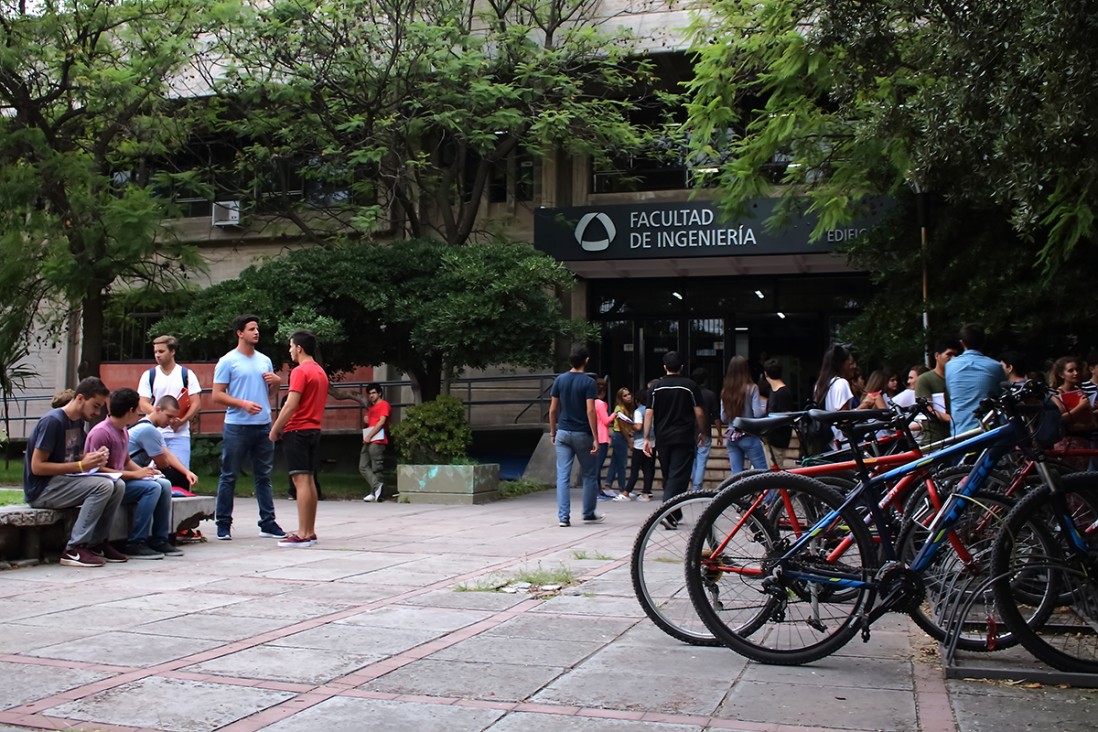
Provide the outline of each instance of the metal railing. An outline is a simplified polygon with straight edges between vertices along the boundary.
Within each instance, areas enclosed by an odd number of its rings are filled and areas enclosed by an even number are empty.
[[[467,419],[473,427],[507,424],[543,424],[547,418],[550,399],[549,393],[555,373],[465,377],[455,380],[451,386],[451,393],[462,399],[466,406]],[[49,409],[52,395],[29,395],[11,398],[8,402],[8,418],[11,440],[20,441],[27,439],[34,425]],[[357,412],[354,426],[335,427],[335,432],[359,430],[367,407],[352,400],[326,405],[325,420],[343,425],[351,419],[345,412]],[[220,434],[220,420],[226,409],[214,407],[200,410],[195,434]],[[386,381],[381,383],[384,394],[391,396],[401,395],[410,384],[406,381]],[[368,382],[339,382],[333,385],[339,390],[359,394],[365,402],[365,387]],[[412,401],[390,397],[389,402],[395,411],[410,406]],[[207,391],[204,406],[213,406]],[[491,391],[504,392],[505,396],[493,395]],[[282,385],[280,392],[285,392],[288,386]],[[508,407],[515,407],[513,417]],[[281,395],[276,403],[282,404]]]

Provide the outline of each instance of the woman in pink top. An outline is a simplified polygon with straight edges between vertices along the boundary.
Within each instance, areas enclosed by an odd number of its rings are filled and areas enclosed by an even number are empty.
[[[605,378],[596,378],[597,397],[595,401],[597,435],[598,447],[595,464],[598,478],[599,493],[598,500],[608,500],[613,498],[614,494],[603,487],[603,471],[610,444],[610,434],[609,425],[615,418],[609,411],[608,403],[606,401],[608,387]]]

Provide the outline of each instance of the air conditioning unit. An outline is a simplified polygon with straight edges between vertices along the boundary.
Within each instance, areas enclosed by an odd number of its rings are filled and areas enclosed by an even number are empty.
[[[219,227],[238,227],[242,225],[243,221],[240,208],[240,201],[217,201],[212,204],[212,226]]]

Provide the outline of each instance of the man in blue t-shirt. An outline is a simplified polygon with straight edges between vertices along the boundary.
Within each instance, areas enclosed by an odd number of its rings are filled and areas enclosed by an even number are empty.
[[[569,358],[571,369],[557,377],[552,385],[549,415],[550,435],[556,450],[558,518],[560,527],[570,527],[570,478],[574,460],[579,459],[583,480],[583,520],[587,523],[600,523],[605,517],[595,513],[598,491],[595,455],[598,450],[595,407],[596,391],[595,379],[584,372],[590,357],[587,348],[578,345],[573,348]]]
[[[235,489],[237,474],[249,456],[253,466],[255,494],[259,509],[259,536],[283,539],[286,535],[276,522],[270,476],[274,458],[274,443],[268,439],[271,426],[270,392],[281,384],[281,378],[274,373],[271,359],[256,350],[260,336],[258,316],[241,314],[233,320],[232,327],[238,340],[237,347],[221,358],[215,368],[212,391],[213,402],[227,407],[223,436],[222,467],[218,485],[215,515],[218,540],[230,540]]]
[[[1000,362],[986,356],[980,351],[984,347],[985,337],[983,326],[975,322],[963,326],[958,336],[964,349],[963,353],[949,361],[945,367],[945,382],[950,401],[950,411],[953,436],[981,426],[976,411],[982,399],[999,395],[1005,375]]]
[[[24,470],[24,491],[26,503],[35,508],[65,508],[79,506],[80,510],[59,563],[65,566],[82,567],[100,567],[106,562],[125,562],[127,558],[108,543],[110,528],[126,487],[119,477],[100,474],[110,458],[109,450],[101,449],[85,453],[85,420],[94,419],[100,414],[110,392],[99,378],[87,377],[77,385],[73,398],[66,404],[47,413],[35,426],[28,439]]]

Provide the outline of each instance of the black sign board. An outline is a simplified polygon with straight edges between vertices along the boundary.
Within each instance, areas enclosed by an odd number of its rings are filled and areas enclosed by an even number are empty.
[[[815,242],[808,241],[816,220],[812,215],[793,220],[781,230],[770,231],[763,225],[778,203],[776,199],[758,199],[748,204],[749,215],[733,220],[726,219],[716,205],[710,202],[666,202],[551,209],[543,207],[535,212],[534,246],[560,261],[770,255],[781,254],[824,253],[833,251],[838,243],[863,235],[892,202],[884,198],[868,207],[866,215],[842,229],[831,230]]]

